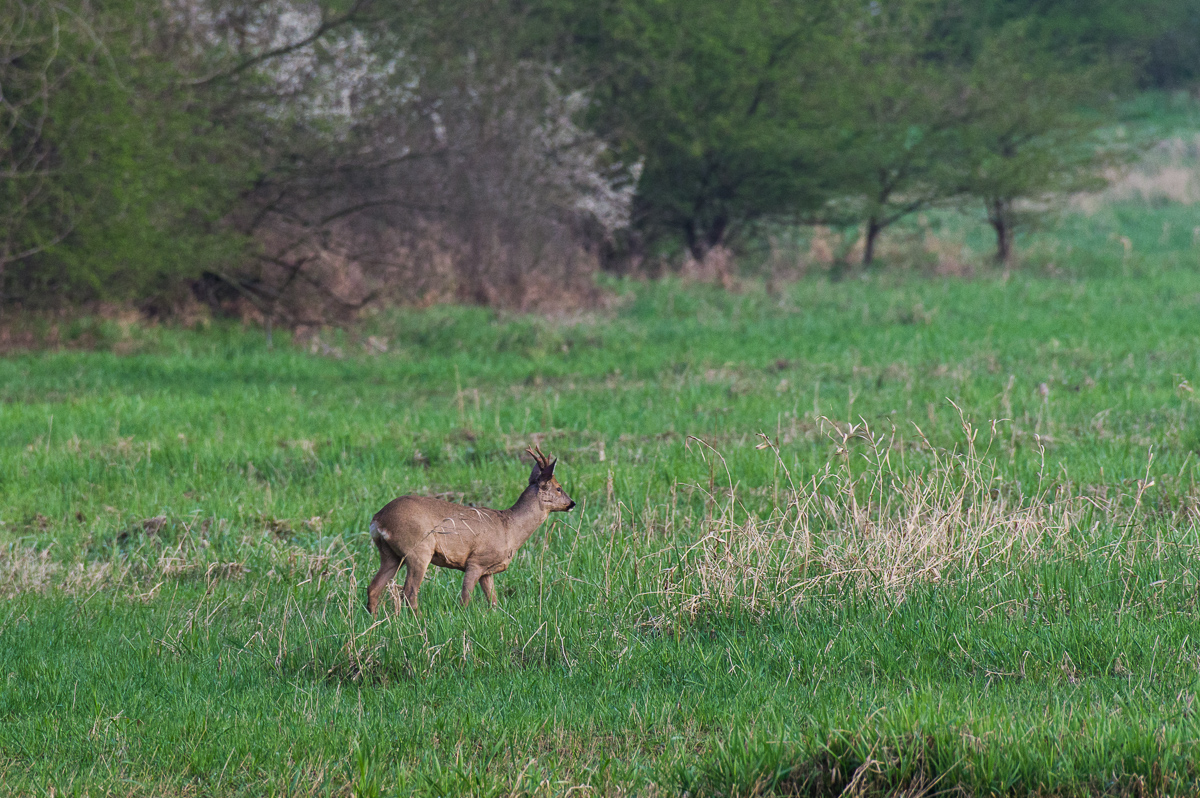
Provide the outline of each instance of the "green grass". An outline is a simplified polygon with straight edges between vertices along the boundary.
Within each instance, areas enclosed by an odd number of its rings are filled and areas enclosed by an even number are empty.
[[[81,324],[95,350],[14,354],[0,362],[0,794],[453,795],[563,794],[582,784],[601,794],[836,794],[955,789],[978,795],[1184,794],[1199,790],[1197,492],[1200,272],[1191,236],[1161,238],[1164,220],[1183,229],[1190,208],[1129,208],[1064,219],[1026,242],[1026,253],[1071,249],[1069,268],[936,281],[878,271],[838,283],[812,278],[771,292],[751,281],[736,295],[698,284],[612,282],[613,308],[578,318],[548,320],[458,307],[379,314],[352,332],[322,332],[320,342],[268,350],[260,332],[216,323],[205,331]],[[371,514],[398,493],[437,493],[489,506],[508,506],[529,473],[519,454],[533,440],[562,461],[557,475],[581,506],[539,530],[497,581],[501,608],[457,607],[458,572],[437,572],[422,591],[422,615],[387,610],[373,620],[360,607],[377,562],[365,530]],[[850,565],[914,551],[893,523],[906,508],[868,505],[879,525],[860,529],[835,482],[804,488],[828,466],[851,481],[858,502],[881,474],[880,501],[939,473],[946,480],[923,501],[922,529],[1004,497],[1001,512],[1043,512],[1006,555],[1003,530],[885,573]],[[888,439],[889,467],[871,466],[871,444],[847,425],[864,423]],[[980,462],[965,466],[966,434],[956,405],[979,430]],[[815,549],[801,556],[791,524],[802,515],[811,523]],[[1048,519],[1070,516],[1070,534],[1050,535]],[[1113,234],[1133,239],[1133,266]],[[800,494],[834,503],[801,510]]]

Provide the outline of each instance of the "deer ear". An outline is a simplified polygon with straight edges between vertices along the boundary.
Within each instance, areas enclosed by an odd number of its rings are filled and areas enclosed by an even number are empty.
[[[553,478],[553,473],[557,460],[555,459],[549,461],[541,470],[539,478],[542,481],[548,481]]]

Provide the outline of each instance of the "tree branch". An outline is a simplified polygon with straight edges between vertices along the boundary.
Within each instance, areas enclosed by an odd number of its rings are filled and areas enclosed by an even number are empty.
[[[268,60],[288,54],[311,44],[332,30],[354,20],[372,0],[355,0],[354,5],[345,13],[329,19],[322,18],[321,22],[312,33],[301,39],[251,57],[236,65],[231,69],[198,79],[186,81],[184,85],[195,87],[202,87],[231,78]]]

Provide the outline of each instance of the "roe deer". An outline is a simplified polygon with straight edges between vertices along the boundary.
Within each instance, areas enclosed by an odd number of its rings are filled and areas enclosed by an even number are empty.
[[[471,508],[438,499],[410,495],[396,498],[374,515],[369,531],[381,557],[381,567],[368,587],[367,608],[373,615],[386,587],[402,563],[407,567],[402,597],[413,610],[418,610],[418,590],[429,564],[464,571],[461,602],[467,605],[477,581],[492,606],[497,604],[492,575],[506,570],[517,550],[546,519],[551,511],[568,511],[576,506],[553,475],[556,460],[547,459],[538,448],[525,450],[535,459],[528,485],[510,510]]]

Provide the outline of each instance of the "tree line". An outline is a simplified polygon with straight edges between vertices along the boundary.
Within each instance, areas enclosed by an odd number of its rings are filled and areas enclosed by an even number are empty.
[[[1002,261],[1038,200],[1096,186],[1132,146],[1109,133],[1113,98],[1138,88],[1186,85],[1200,77],[1200,5],[1191,0],[1153,0],[1136,6],[1116,0],[908,0],[857,2],[830,0],[512,0],[490,3],[420,0],[166,0],[12,0],[0,10],[0,307],[103,299],[134,300],[165,309],[184,294],[251,306],[269,322],[311,323],[380,301],[527,304],[566,286],[586,295],[591,270],[678,251],[702,260],[715,247],[737,248],[764,223],[819,224],[863,231],[862,259],[871,262],[879,235],[907,215],[933,206],[973,204],[985,211]]]

